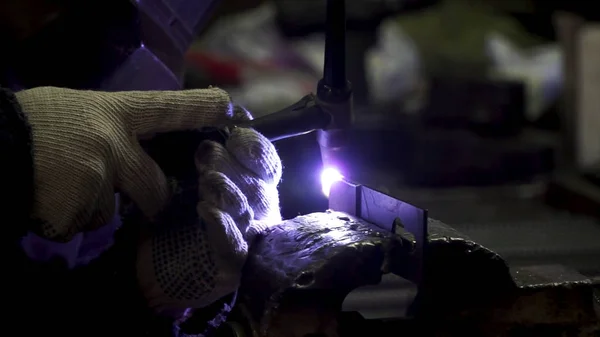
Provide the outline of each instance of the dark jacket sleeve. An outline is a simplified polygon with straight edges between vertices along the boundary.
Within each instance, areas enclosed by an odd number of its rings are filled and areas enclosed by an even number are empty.
[[[33,177],[34,169],[33,164],[31,128],[13,92],[0,87],[0,192],[2,196],[0,206],[1,222],[10,221],[10,224],[3,224],[3,235],[5,239],[18,240],[25,235],[33,202],[34,183]]]

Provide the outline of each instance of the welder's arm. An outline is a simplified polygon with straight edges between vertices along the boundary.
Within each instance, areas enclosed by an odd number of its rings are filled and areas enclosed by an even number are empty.
[[[27,230],[36,229],[30,222],[32,215],[39,214],[39,204],[49,198],[39,192],[50,185],[57,194],[51,195],[52,203],[64,193],[68,197],[55,205],[55,211],[67,214],[95,188],[87,180],[102,182],[117,180],[117,187],[123,187],[128,173],[145,179],[131,179],[161,186],[162,172],[153,170],[149,157],[140,157],[142,153],[132,128],[142,134],[179,129],[196,129],[206,124],[223,125],[222,118],[249,117],[246,111],[234,109],[227,94],[217,89],[176,92],[136,92],[111,94],[51,88],[40,88],[14,95],[5,91],[1,101],[3,129],[10,137],[2,137],[1,157],[17,160],[12,166],[2,165],[2,173],[14,176],[4,179],[7,190],[22,197],[12,199],[15,204],[2,203],[3,210],[12,216],[5,230],[20,229],[9,238],[18,243]],[[158,233],[143,240],[138,253],[138,286],[153,309],[170,311],[185,308],[200,308],[237,289],[248,244],[258,232],[280,219],[277,185],[281,176],[281,164],[272,143],[252,129],[234,128],[225,144],[206,142],[199,148],[196,158],[199,190],[192,191],[194,196],[201,195],[202,203],[193,204],[189,223],[177,212],[177,221],[160,224],[177,230]],[[68,272],[69,267],[60,262],[35,263],[17,246],[9,264],[17,268],[10,271],[18,308],[40,301],[49,304],[40,307],[40,315],[32,315],[31,319],[43,317],[44,310],[54,311],[51,303],[80,303],[81,307],[70,308],[68,312],[78,312],[96,304],[87,303],[88,295],[97,293],[100,300],[115,299],[115,294],[104,296],[100,290],[114,282],[111,270],[101,259],[93,262],[91,267]],[[48,232],[38,231],[38,237],[65,239],[62,235],[85,231],[87,236],[94,236],[88,222],[63,231],[52,222],[46,222]],[[163,281],[186,283],[192,276],[197,282],[185,291],[197,294],[191,299],[183,298]],[[145,190],[132,195],[142,210],[149,210],[136,196],[156,197],[156,191],[148,185]],[[92,200],[83,200],[81,211],[105,206],[112,211],[114,207]],[[175,273],[171,267],[182,261],[192,264],[181,273]],[[120,163],[122,174],[110,176],[114,163]],[[109,184],[104,198],[113,202],[113,185]],[[166,257],[162,262],[152,259],[156,252]],[[141,165],[129,166],[130,162],[148,158]],[[58,244],[71,244],[75,238],[67,236],[65,242],[54,242]],[[82,180],[79,170],[93,173]],[[106,212],[104,219],[112,217],[113,212]],[[120,114],[132,114],[119,121]],[[179,239],[173,248],[173,234]],[[111,158],[113,154],[129,156]],[[184,231],[191,235],[178,236]],[[181,204],[172,201],[174,208]],[[97,190],[101,197],[104,189]],[[132,190],[121,188],[126,193]],[[161,206],[155,201],[151,205]]]
[[[3,156],[3,179],[12,198],[3,205],[11,219],[24,219],[22,223],[11,222],[11,228],[18,228],[20,232],[29,231],[44,239],[57,243],[58,250],[68,251],[69,256],[86,244],[80,237],[101,229],[113,220],[115,213],[115,191],[119,191],[133,200],[146,216],[152,217],[162,209],[170,196],[171,190],[161,169],[141,148],[138,138],[151,136],[156,133],[183,130],[195,130],[207,126],[222,125],[233,117],[233,109],[228,93],[216,88],[182,91],[129,92],[112,93],[75,90],[51,87],[41,87],[15,93],[3,92],[4,128],[10,137],[4,137]]]
[[[33,165],[31,129],[26,116],[21,109],[13,92],[0,87],[0,191],[3,200],[0,204],[0,213],[4,219],[10,219],[11,225],[4,225],[2,236],[3,243],[8,245],[17,244],[18,240],[26,234],[26,225],[29,220],[33,204],[34,189],[33,184]]]

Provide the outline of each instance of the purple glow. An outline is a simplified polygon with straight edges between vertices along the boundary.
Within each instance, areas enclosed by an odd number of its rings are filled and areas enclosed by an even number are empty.
[[[343,177],[339,171],[335,168],[331,167],[327,167],[322,171],[321,176],[321,182],[323,194],[328,197],[329,197],[330,190],[332,185],[336,182],[340,181],[344,178]]]

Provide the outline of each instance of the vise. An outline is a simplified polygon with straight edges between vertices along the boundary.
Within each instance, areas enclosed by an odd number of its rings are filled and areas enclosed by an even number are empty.
[[[511,268],[498,254],[468,238],[442,222],[428,217],[427,211],[367,187],[343,181],[332,185],[329,211],[298,216],[268,230],[252,247],[238,295],[238,301],[226,325],[230,335],[260,337],[287,337],[367,335],[389,334],[393,329],[409,336],[598,336],[600,332],[600,283],[559,265],[517,267]],[[355,288],[380,283],[383,274],[395,274],[415,284],[418,291],[405,317],[391,320],[368,320],[356,313],[342,313],[342,304],[346,296]]]

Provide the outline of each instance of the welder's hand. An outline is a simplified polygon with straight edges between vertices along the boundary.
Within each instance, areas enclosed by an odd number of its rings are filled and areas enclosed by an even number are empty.
[[[158,165],[143,151],[138,142],[138,137],[151,135],[160,132],[193,129],[204,126],[216,126],[234,114],[228,93],[216,88],[198,90],[153,92],[120,92],[112,93],[74,90],[51,87],[43,87],[18,92],[16,96],[32,127],[35,180],[35,200],[33,216],[44,223],[36,231],[38,235],[56,241],[68,241],[78,232],[94,229],[104,225],[113,218],[115,207],[115,188],[130,197],[147,216],[152,216],[162,209],[169,196],[169,191],[165,177]]]
[[[252,129],[234,128],[224,146],[216,142],[206,141],[200,145],[196,155],[196,164],[199,174],[199,194],[201,201],[197,207],[199,221],[186,226],[180,230],[165,232],[142,243],[138,256],[138,276],[141,287],[151,307],[161,312],[180,313],[188,308],[201,308],[236,290],[240,281],[242,268],[248,252],[248,246],[259,232],[281,221],[277,186],[281,178],[282,165],[274,147],[266,138]],[[248,113],[239,108],[235,114],[250,118]]]

